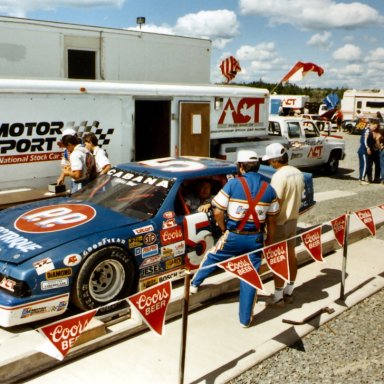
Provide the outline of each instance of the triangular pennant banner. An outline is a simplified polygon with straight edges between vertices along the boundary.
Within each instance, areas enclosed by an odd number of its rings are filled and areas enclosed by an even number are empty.
[[[373,220],[372,213],[370,209],[365,209],[357,211],[354,212],[355,214],[363,223],[368,229],[373,236],[375,236],[376,232],[376,229],[375,224]]]
[[[170,300],[172,290],[170,280],[149,288],[129,297],[128,300],[139,312],[142,316],[144,320],[153,331],[162,336],[165,320],[165,316],[168,304]]]
[[[323,262],[322,250],[321,235],[321,226],[304,233],[301,235],[303,243],[312,257],[315,261]]]
[[[257,289],[261,290],[261,291],[265,292],[263,286],[262,282],[256,270],[252,264],[250,260],[248,255],[243,255],[236,257],[226,261],[219,263],[218,266],[233,274],[237,277],[251,285]]]
[[[343,247],[344,245],[345,234],[346,226],[346,216],[345,214],[331,221],[331,224],[334,232],[335,238],[340,246]]]
[[[384,204],[380,204],[382,205],[378,205],[378,208],[380,208],[384,210]]]
[[[71,347],[73,347],[78,338],[88,325],[96,313],[97,309],[86,312],[64,319],[40,328],[37,330],[49,340],[49,344],[40,347],[40,351],[60,360],[64,359]]]
[[[263,251],[264,256],[269,267],[274,273],[289,283],[290,280],[288,262],[288,253],[287,242],[283,241],[269,246],[264,248]]]

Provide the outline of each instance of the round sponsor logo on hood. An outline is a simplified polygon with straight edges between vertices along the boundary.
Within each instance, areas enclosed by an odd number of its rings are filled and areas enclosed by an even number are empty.
[[[67,230],[87,223],[95,217],[96,213],[95,209],[89,205],[81,204],[60,204],[48,206],[40,207],[25,213],[17,218],[15,222],[15,228],[22,232],[35,233],[43,233]]]

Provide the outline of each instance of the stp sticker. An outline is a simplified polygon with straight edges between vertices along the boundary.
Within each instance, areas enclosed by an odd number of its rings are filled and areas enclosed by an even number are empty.
[[[17,219],[15,223],[15,226],[19,231],[31,233],[42,233],[66,230],[79,226],[93,219],[97,213],[91,206],[82,204],[61,204],[59,205],[39,207],[24,214]]]

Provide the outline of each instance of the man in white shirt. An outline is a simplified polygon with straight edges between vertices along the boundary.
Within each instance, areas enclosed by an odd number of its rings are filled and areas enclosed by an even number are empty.
[[[293,300],[292,295],[297,273],[297,262],[295,252],[296,231],[303,191],[304,191],[304,177],[301,171],[292,166],[288,165],[288,154],[284,146],[279,143],[272,143],[266,147],[266,153],[262,159],[269,162],[276,171],[273,175],[271,181],[271,186],[275,189],[280,206],[280,212],[276,218],[276,224],[275,235],[273,241],[275,243],[282,241],[287,240],[288,250],[288,257],[290,276],[290,282],[284,287],[284,280],[276,275],[274,276],[275,288],[275,292],[272,298],[268,304],[273,306],[284,307],[285,303],[291,303]]]
[[[111,164],[104,150],[98,146],[98,140],[96,136],[92,131],[83,135],[83,141],[85,146],[93,155],[95,159],[97,176],[99,176],[108,172],[111,168]]]
[[[71,194],[81,189],[93,179],[95,178],[95,162],[93,156],[88,149],[82,146],[80,139],[76,136],[67,135],[63,137],[63,144],[68,151],[69,155],[69,166],[65,167],[64,172],[64,177],[68,176],[72,178],[73,184],[72,182]]]

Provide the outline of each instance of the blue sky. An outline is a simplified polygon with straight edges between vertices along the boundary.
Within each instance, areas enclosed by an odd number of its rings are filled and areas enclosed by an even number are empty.
[[[0,15],[118,28],[136,29],[136,16],[144,16],[147,21],[141,30],[162,33],[209,38],[212,42],[211,82],[224,82],[219,67],[221,60],[231,54],[239,60],[242,70],[236,77],[237,82],[246,82],[261,79],[266,82],[277,83],[297,61],[312,62],[324,68],[325,72],[321,78],[312,73],[296,84],[301,86],[322,87],[343,87],[361,89],[384,89],[384,0],[342,0],[154,0],[0,0]]]

